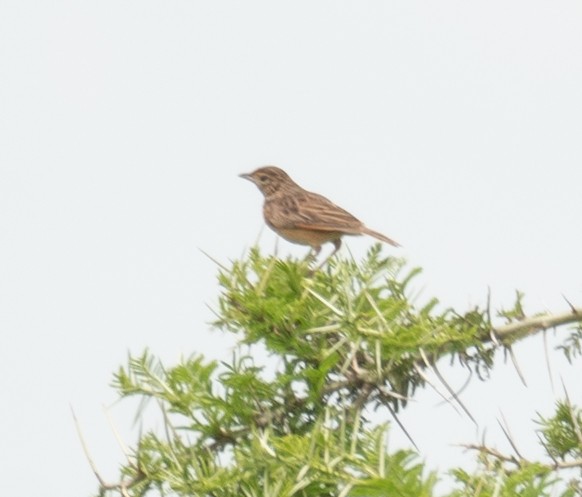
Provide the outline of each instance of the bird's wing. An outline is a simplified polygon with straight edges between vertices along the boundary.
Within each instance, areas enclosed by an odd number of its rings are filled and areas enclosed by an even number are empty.
[[[286,196],[279,199],[279,205],[278,214],[273,221],[274,226],[282,229],[286,228],[307,229],[322,231],[337,231],[350,234],[360,234],[363,224],[357,218],[319,194],[305,191]],[[270,214],[274,214],[274,208]]]

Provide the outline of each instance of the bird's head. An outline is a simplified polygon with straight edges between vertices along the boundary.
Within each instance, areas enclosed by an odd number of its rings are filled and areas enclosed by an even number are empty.
[[[239,176],[254,183],[264,195],[266,197],[274,194],[282,188],[296,186],[296,185],[287,174],[286,172],[279,168],[274,166],[264,166],[250,173],[242,174]]]

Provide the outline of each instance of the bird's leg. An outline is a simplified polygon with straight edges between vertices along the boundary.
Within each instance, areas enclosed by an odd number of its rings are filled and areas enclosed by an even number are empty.
[[[322,268],[325,263],[333,256],[335,255],[337,251],[341,248],[342,243],[341,238],[338,238],[331,241],[334,245],[334,250],[316,267],[314,271],[316,271]]]
[[[304,260],[306,262],[309,264],[317,259],[317,257],[321,250],[321,246],[312,246],[306,256]]]

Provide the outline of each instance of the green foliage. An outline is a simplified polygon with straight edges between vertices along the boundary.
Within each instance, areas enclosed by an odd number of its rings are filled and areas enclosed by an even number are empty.
[[[426,370],[445,357],[485,379],[492,367],[495,351],[502,346],[492,338],[489,308],[476,308],[464,313],[439,308],[437,298],[419,306],[411,297],[412,283],[420,269],[406,269],[402,260],[383,257],[377,244],[360,264],[336,259],[312,275],[306,261],[282,260],[252,250],[249,257],[221,270],[216,328],[237,335],[240,345],[230,362],[218,364],[195,354],[168,369],[147,351],[130,361],[115,374],[114,385],[122,397],[138,396],[142,403],[137,417],[152,399],[162,412],[164,433],[149,430],[143,435],[123,469],[120,484],[100,488],[101,492],[135,496],[152,492],[160,495],[224,497],[237,496],[429,497],[435,495],[436,475],[427,471],[413,451],[389,451],[386,444],[388,425],[375,425],[362,414],[365,410],[386,408],[392,415],[404,408],[417,389],[426,386]],[[479,467],[475,475],[456,468],[452,473],[458,486],[450,496],[546,496],[555,483],[555,467],[480,451]],[[580,412],[559,406],[555,417],[540,420],[542,437],[552,458],[580,457],[579,439],[571,440],[578,431]],[[514,309],[500,313],[508,321],[524,318],[520,293]],[[257,343],[276,359],[265,365],[258,362]],[[576,483],[565,491],[576,492]],[[507,345],[512,337],[503,337]]]
[[[555,415],[545,418],[540,415],[538,421],[540,428],[540,441],[549,456],[549,462],[529,461],[521,457],[503,455],[495,450],[484,446],[479,447],[479,467],[472,475],[461,469],[456,469],[451,472],[459,485],[459,489],[454,491],[450,497],[476,496],[485,497],[512,497],[517,495],[528,497],[580,497],[582,493],[582,411],[573,406],[568,401],[557,403]],[[557,470],[568,471],[572,478],[568,481],[558,478]]]
[[[405,271],[403,261],[381,257],[380,246],[376,245],[361,265],[351,261],[331,261],[326,270],[311,275],[306,262],[282,261],[272,257],[263,257],[254,249],[247,260],[235,262],[232,269],[222,271],[219,278],[222,289],[219,305],[219,318],[215,323],[218,328],[239,334],[243,343],[251,344],[262,342],[271,353],[285,357],[288,374],[320,397],[331,393],[328,385],[339,382],[345,384],[349,402],[360,385],[353,381],[355,370],[359,384],[363,380],[378,387],[387,388],[386,392],[376,390],[373,400],[378,404],[386,403],[386,395],[395,394],[390,401],[394,410],[404,404],[417,388],[425,384],[421,370],[428,366],[425,359],[432,361],[446,355],[473,369],[481,376],[485,376],[491,367],[495,348],[488,338],[491,327],[485,311],[476,309],[461,315],[450,309],[436,314],[437,298],[418,308],[410,300],[410,286],[419,269]]]
[[[516,291],[516,301],[511,309],[502,309],[497,313],[499,317],[503,318],[509,323],[516,321],[522,320],[526,317],[523,305],[523,300],[525,296],[523,292]]]
[[[370,427],[361,419],[348,418],[344,409],[327,405],[317,418],[305,410],[301,411],[310,422],[293,421],[293,405],[286,412],[266,411],[267,401],[273,392],[272,386],[257,378],[260,368],[256,368],[249,357],[234,361],[235,365],[219,375],[214,364],[206,364],[198,357],[194,357],[169,370],[162,367],[146,352],[138,359],[130,359],[128,368],[117,373],[115,383],[124,395],[139,395],[155,399],[163,406],[166,417],[166,432],[163,437],[151,432],[142,437],[133,462],[123,473],[136,483],[131,489],[137,496],[148,489],[156,489],[164,495],[263,496],[314,496],[357,495],[378,496],[393,492],[403,496],[430,496],[436,479],[434,475],[424,476],[423,465],[414,462],[415,456],[410,451],[398,451],[388,455],[385,444],[387,426]],[[221,393],[213,393],[213,383]]]
[[[557,402],[555,415],[547,419],[539,415],[538,423],[541,425],[541,433],[544,444],[547,448],[549,455],[555,459],[566,460],[582,460],[582,411],[570,405],[569,402]]]
[[[474,474],[469,474],[465,471],[458,469],[452,472],[461,488],[452,492],[449,497],[467,497],[471,496],[488,497],[551,497],[554,488],[555,478],[547,467],[543,467],[536,463],[527,463],[517,467],[509,469],[501,464],[499,460],[489,456],[482,458],[478,471]]]
[[[572,363],[575,358],[582,356],[582,324],[578,324],[578,326],[574,327],[572,331],[565,339],[563,344],[557,347],[562,351],[569,362]]]

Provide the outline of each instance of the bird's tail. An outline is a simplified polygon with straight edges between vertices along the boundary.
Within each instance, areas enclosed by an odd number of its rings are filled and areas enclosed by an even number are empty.
[[[364,226],[362,229],[362,233],[369,235],[389,244],[395,247],[400,247],[401,245],[395,241],[378,232],[372,230]]]

